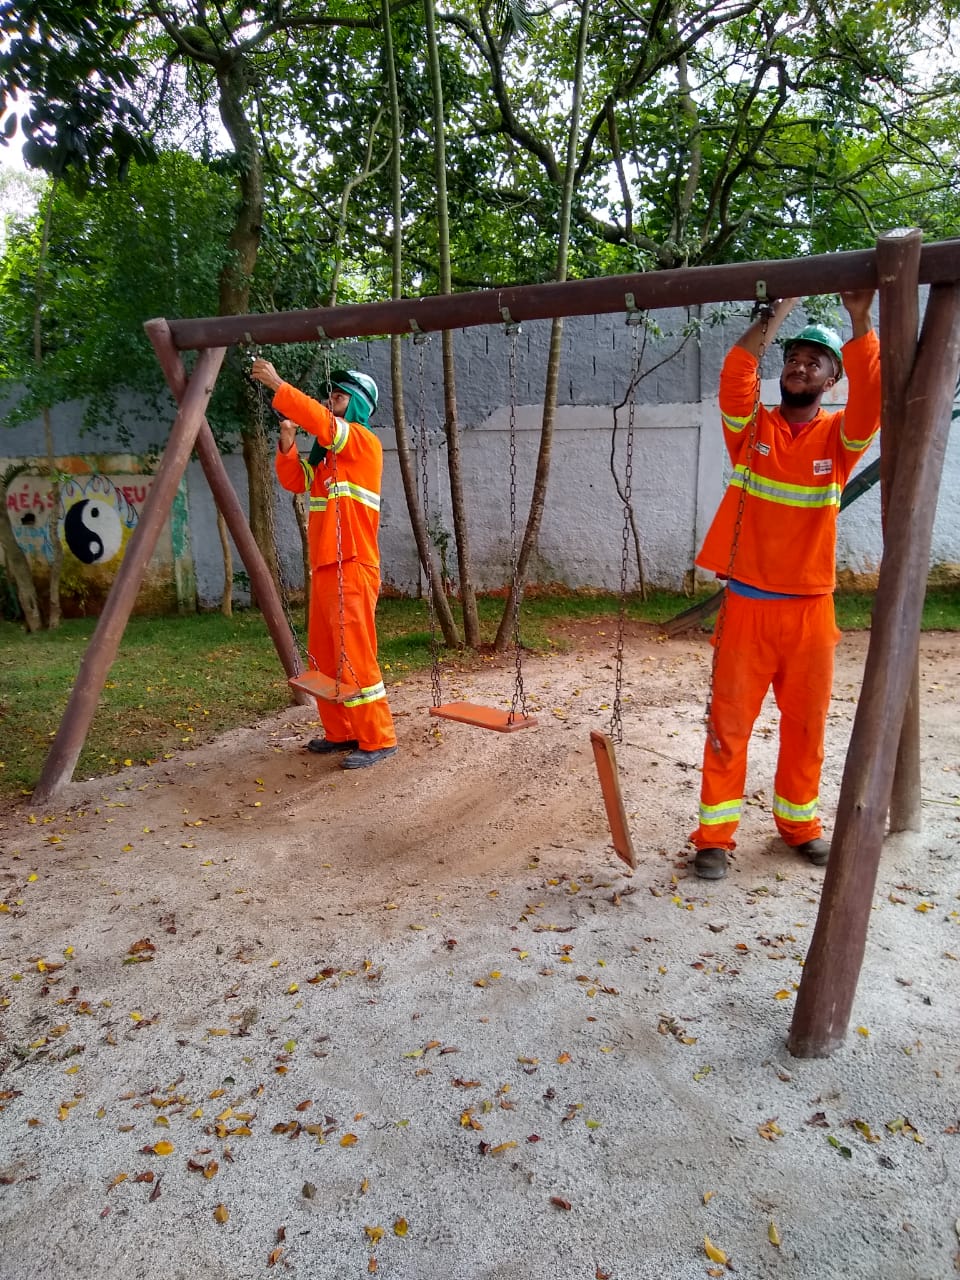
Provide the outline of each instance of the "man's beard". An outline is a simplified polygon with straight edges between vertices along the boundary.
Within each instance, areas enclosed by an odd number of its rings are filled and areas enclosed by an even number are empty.
[[[816,403],[821,393],[819,390],[808,388],[798,391],[789,390],[781,380],[780,388],[782,403],[789,408],[806,408]]]

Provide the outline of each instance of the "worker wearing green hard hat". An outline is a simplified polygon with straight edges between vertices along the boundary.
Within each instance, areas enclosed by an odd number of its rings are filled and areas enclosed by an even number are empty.
[[[842,342],[839,334],[832,328],[816,323],[806,325],[796,334],[786,340],[783,348],[785,361],[800,346],[810,346],[816,348],[825,348],[831,355],[836,363],[835,368],[835,380],[843,376]]]

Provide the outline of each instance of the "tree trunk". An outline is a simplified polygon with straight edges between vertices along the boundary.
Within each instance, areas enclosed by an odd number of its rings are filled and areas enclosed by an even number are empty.
[[[217,507],[217,529],[223,557],[224,569],[224,586],[221,597],[221,614],[226,617],[232,617],[233,558],[225,519],[221,511]]]
[[[46,452],[46,462],[53,500],[52,505],[48,510],[47,521],[51,524],[51,555],[49,579],[47,625],[49,630],[58,629],[61,619],[60,583],[63,564],[63,548],[60,536],[60,524],[62,513],[62,493],[60,475],[55,455],[52,428],[49,408],[45,406],[42,411]]]
[[[29,563],[17,540],[11,523],[7,499],[9,484],[28,468],[22,464],[12,466],[0,476],[0,548],[3,554],[3,562],[15,588],[27,631],[33,633],[41,630],[43,626],[39,602]]]
[[[461,641],[436,563],[418,495],[415,459],[411,458],[403,395],[403,369],[401,340],[397,334],[391,337],[391,376],[394,407],[394,423],[398,462],[409,516],[422,568],[427,578],[434,614],[439,621],[445,646],[459,649]],[[389,0],[382,0],[382,17],[384,36],[384,58],[389,97],[393,143],[391,169],[393,216],[392,255],[392,298],[399,299],[402,295],[403,211],[402,206],[402,135]]]
[[[442,336],[442,349],[444,384],[444,416],[452,513],[457,550],[458,570],[465,641],[470,648],[478,648],[481,639],[472,574],[468,524],[462,477],[452,329],[444,329]],[[448,204],[446,182],[445,129],[442,85],[433,0],[424,0],[429,57],[429,70],[433,96],[434,144],[437,190],[439,273],[439,293],[452,293]]]
[[[55,454],[49,406],[44,404],[41,411],[44,433],[47,472],[54,497],[52,508],[48,509],[47,520],[53,522],[50,539],[51,557],[49,576],[47,626],[51,630],[58,629],[61,618],[59,585],[62,571],[63,553],[59,535],[60,501],[61,490]],[[58,188],[58,179],[54,176],[47,196],[38,261],[34,301],[33,324],[33,352],[34,362],[39,372],[43,364],[44,354],[42,324],[47,260],[54,202]]]
[[[217,66],[220,116],[233,145],[237,161],[238,202],[235,222],[228,239],[228,259],[221,273],[219,284],[219,315],[240,315],[249,312],[251,282],[257,259],[262,231],[264,196],[262,161],[256,134],[245,114],[243,99],[247,86],[247,74],[241,53]],[[248,504],[251,530],[275,581],[277,577],[277,553],[272,515],[274,488],[272,474],[272,445],[266,438],[260,400],[244,395],[240,412],[246,417],[242,427],[242,452],[248,480]]]
[[[292,505],[297,524],[300,540],[303,578],[304,584],[303,614],[304,620],[304,635],[308,633],[312,592],[312,570],[310,557],[308,524],[309,522],[308,497],[306,493],[292,494]],[[285,605],[289,610],[289,602],[285,601]]]
[[[547,367],[540,444],[530,506],[522,544],[513,571],[511,586],[498,629],[494,647],[499,652],[504,650],[513,635],[531,558],[536,547],[545,504],[558,395],[560,362],[564,319],[558,316],[553,319]],[[575,164],[578,142],[586,47],[590,13],[590,0],[583,0],[580,18],[564,182],[560,210],[556,280],[564,281],[567,274],[571,217],[576,175]]]

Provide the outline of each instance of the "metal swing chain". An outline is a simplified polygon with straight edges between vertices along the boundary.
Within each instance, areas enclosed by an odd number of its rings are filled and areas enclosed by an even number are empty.
[[[757,359],[755,395],[743,465],[743,472],[726,575],[727,585],[732,577],[742,525],[748,486],[752,473],[752,460],[755,450],[762,390],[761,365],[766,349],[766,337],[769,323],[773,316],[773,301],[766,298],[765,290],[758,281],[757,292],[758,298],[753,314],[762,318],[761,336]],[[704,718],[704,722],[711,747],[716,752],[721,751],[721,744],[713,722],[712,707],[717,664],[724,627],[729,584],[724,590],[714,631],[712,656]]]
[[[623,658],[629,549],[636,403],[636,387],[639,380],[641,353],[639,332],[643,314],[638,312],[629,314],[627,322],[631,327],[633,345],[628,405],[628,418],[623,493],[623,509],[624,517],[622,534],[620,587],[615,664],[615,688],[608,736],[618,745],[623,740],[622,711]]]
[[[414,343],[417,349],[418,409],[417,432],[417,449],[421,465],[422,509],[424,526],[429,540],[429,493],[428,450],[426,422],[425,371],[425,346],[429,335],[418,331],[414,336]],[[442,701],[439,648],[433,576],[429,562],[426,567],[428,613],[430,627],[431,683],[432,705],[439,708]]]
[[[515,685],[508,722],[512,724],[519,704],[521,715],[525,718],[527,714],[522,668],[522,648],[520,632],[520,602],[516,504],[517,477],[516,454],[516,424],[518,344],[521,327],[519,323],[508,320],[504,328],[510,339],[508,368],[509,390],[509,465],[510,485],[509,490],[512,576],[511,591],[513,602],[513,626],[515,657]]]

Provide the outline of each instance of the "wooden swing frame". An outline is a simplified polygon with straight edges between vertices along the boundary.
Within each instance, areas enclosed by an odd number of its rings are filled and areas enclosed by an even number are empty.
[[[920,825],[919,630],[929,565],[934,519],[960,361],[960,238],[924,245],[920,229],[885,232],[872,249],[787,260],[688,268],[271,314],[147,321],[145,328],[179,408],[150,491],[84,656],[32,799],[36,806],[46,805],[69,783],[149,562],[194,448],[247,571],[288,678],[298,673],[298,660],[273,579],[257,547],[204,415],[229,345],[278,344],[501,324],[505,310],[516,321],[743,301],[754,298],[762,281],[769,297],[793,297],[879,287],[884,421],[881,484],[885,539],[863,683],[847,755],[819,913],[800,986],[787,1048],[798,1057],[828,1056],[844,1042],[862,963],[889,810],[893,829]],[[188,379],[179,353],[189,350],[200,352]],[[919,285],[931,285],[922,325],[919,318]]]

